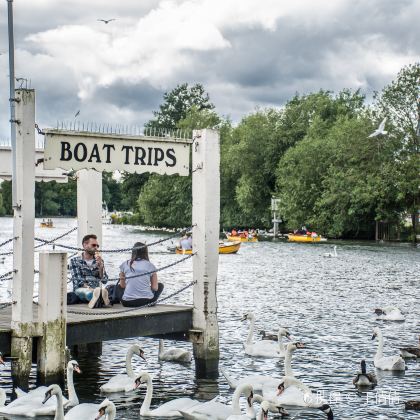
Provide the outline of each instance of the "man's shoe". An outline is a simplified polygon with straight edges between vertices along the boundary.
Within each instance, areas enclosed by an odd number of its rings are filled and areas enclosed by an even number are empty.
[[[96,304],[100,297],[101,293],[101,288],[97,287],[98,288],[95,288],[93,292],[93,296],[88,305],[89,308],[92,309],[94,308]]]

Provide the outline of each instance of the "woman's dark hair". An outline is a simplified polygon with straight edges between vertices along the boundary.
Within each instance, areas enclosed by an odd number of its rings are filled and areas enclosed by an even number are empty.
[[[148,250],[147,245],[143,244],[145,243],[138,242],[133,246],[131,259],[129,265],[131,270],[134,271],[132,267],[133,262],[137,260],[141,259],[149,261]]]

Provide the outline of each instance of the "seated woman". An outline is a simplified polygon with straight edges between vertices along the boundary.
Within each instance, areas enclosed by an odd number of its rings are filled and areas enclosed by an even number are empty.
[[[141,306],[155,302],[162,292],[164,287],[162,283],[158,283],[157,272],[150,274],[150,272],[155,271],[156,267],[149,261],[148,250],[146,245],[140,242],[136,242],[133,247],[131,259],[120,265],[120,287],[124,289],[124,293],[121,302],[123,306],[130,307],[136,307]]]

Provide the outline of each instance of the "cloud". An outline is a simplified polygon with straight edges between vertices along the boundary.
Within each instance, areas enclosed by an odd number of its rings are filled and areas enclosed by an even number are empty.
[[[41,0],[20,6],[16,1],[15,8],[17,49],[16,60],[18,75],[29,78],[37,89],[39,121],[47,124],[72,116],[77,109],[82,109],[85,118],[141,125],[150,118],[162,99],[162,94],[182,82],[203,83],[219,113],[231,115],[235,121],[258,106],[280,106],[296,92],[305,93],[323,88],[336,91],[345,88],[360,88],[369,95],[389,82],[403,65],[416,61],[419,56],[420,29],[416,18],[420,13],[420,3],[414,0],[317,0],[284,1],[272,0],[194,0],[148,1],[128,0],[118,3],[99,0]],[[0,89],[7,91],[7,56],[0,55]],[[0,110],[7,114],[7,98],[0,98]],[[107,26],[97,18],[117,18]],[[7,120],[0,121],[0,133],[7,129]],[[5,33],[3,13],[0,28]],[[0,43],[0,52],[6,47]]]

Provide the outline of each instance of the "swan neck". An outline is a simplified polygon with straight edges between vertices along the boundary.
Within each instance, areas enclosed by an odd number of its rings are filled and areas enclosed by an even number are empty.
[[[278,340],[279,348],[280,352],[283,352],[284,351],[283,336],[279,331],[278,336]]]
[[[64,420],[64,409],[63,404],[62,393],[60,392],[56,394],[57,402],[57,406],[56,413],[54,419],[55,420]]]
[[[254,328],[255,320],[253,316],[250,320],[250,326],[248,334],[246,343],[248,344],[252,344],[252,341],[254,332]]]
[[[126,372],[129,377],[132,378],[134,377],[134,374],[132,366],[132,357],[134,353],[133,349],[130,347],[127,352],[126,357]]]
[[[288,349],[286,352],[285,358],[284,361],[284,367],[285,373],[284,371],[285,376],[290,376],[294,377],[294,374],[291,366],[292,352],[292,351]]]
[[[382,358],[383,356],[383,337],[381,333],[379,333],[377,337],[378,339],[378,345],[377,352],[375,358]]]
[[[145,415],[150,412],[150,406],[152,398],[153,391],[153,387],[152,380],[150,376],[148,376],[147,381],[147,388],[146,395],[140,409],[140,415]]]
[[[245,389],[249,387],[249,385],[247,384],[242,384],[242,385],[236,388],[234,393],[232,397],[232,414],[237,415],[241,414],[241,411],[239,401],[240,397],[244,392]]]
[[[0,407],[4,406],[6,401],[6,392],[2,389],[0,389]]]
[[[116,410],[115,406],[112,405],[108,410],[108,413],[107,420],[115,420],[116,414]]]
[[[67,384],[69,400],[70,405],[78,405],[79,403],[79,399],[78,399],[74,384],[73,377],[73,373],[74,373],[73,369],[72,369],[68,367],[67,370]]]
[[[163,354],[164,350],[164,343],[162,339],[160,339],[159,342],[159,357]]]

